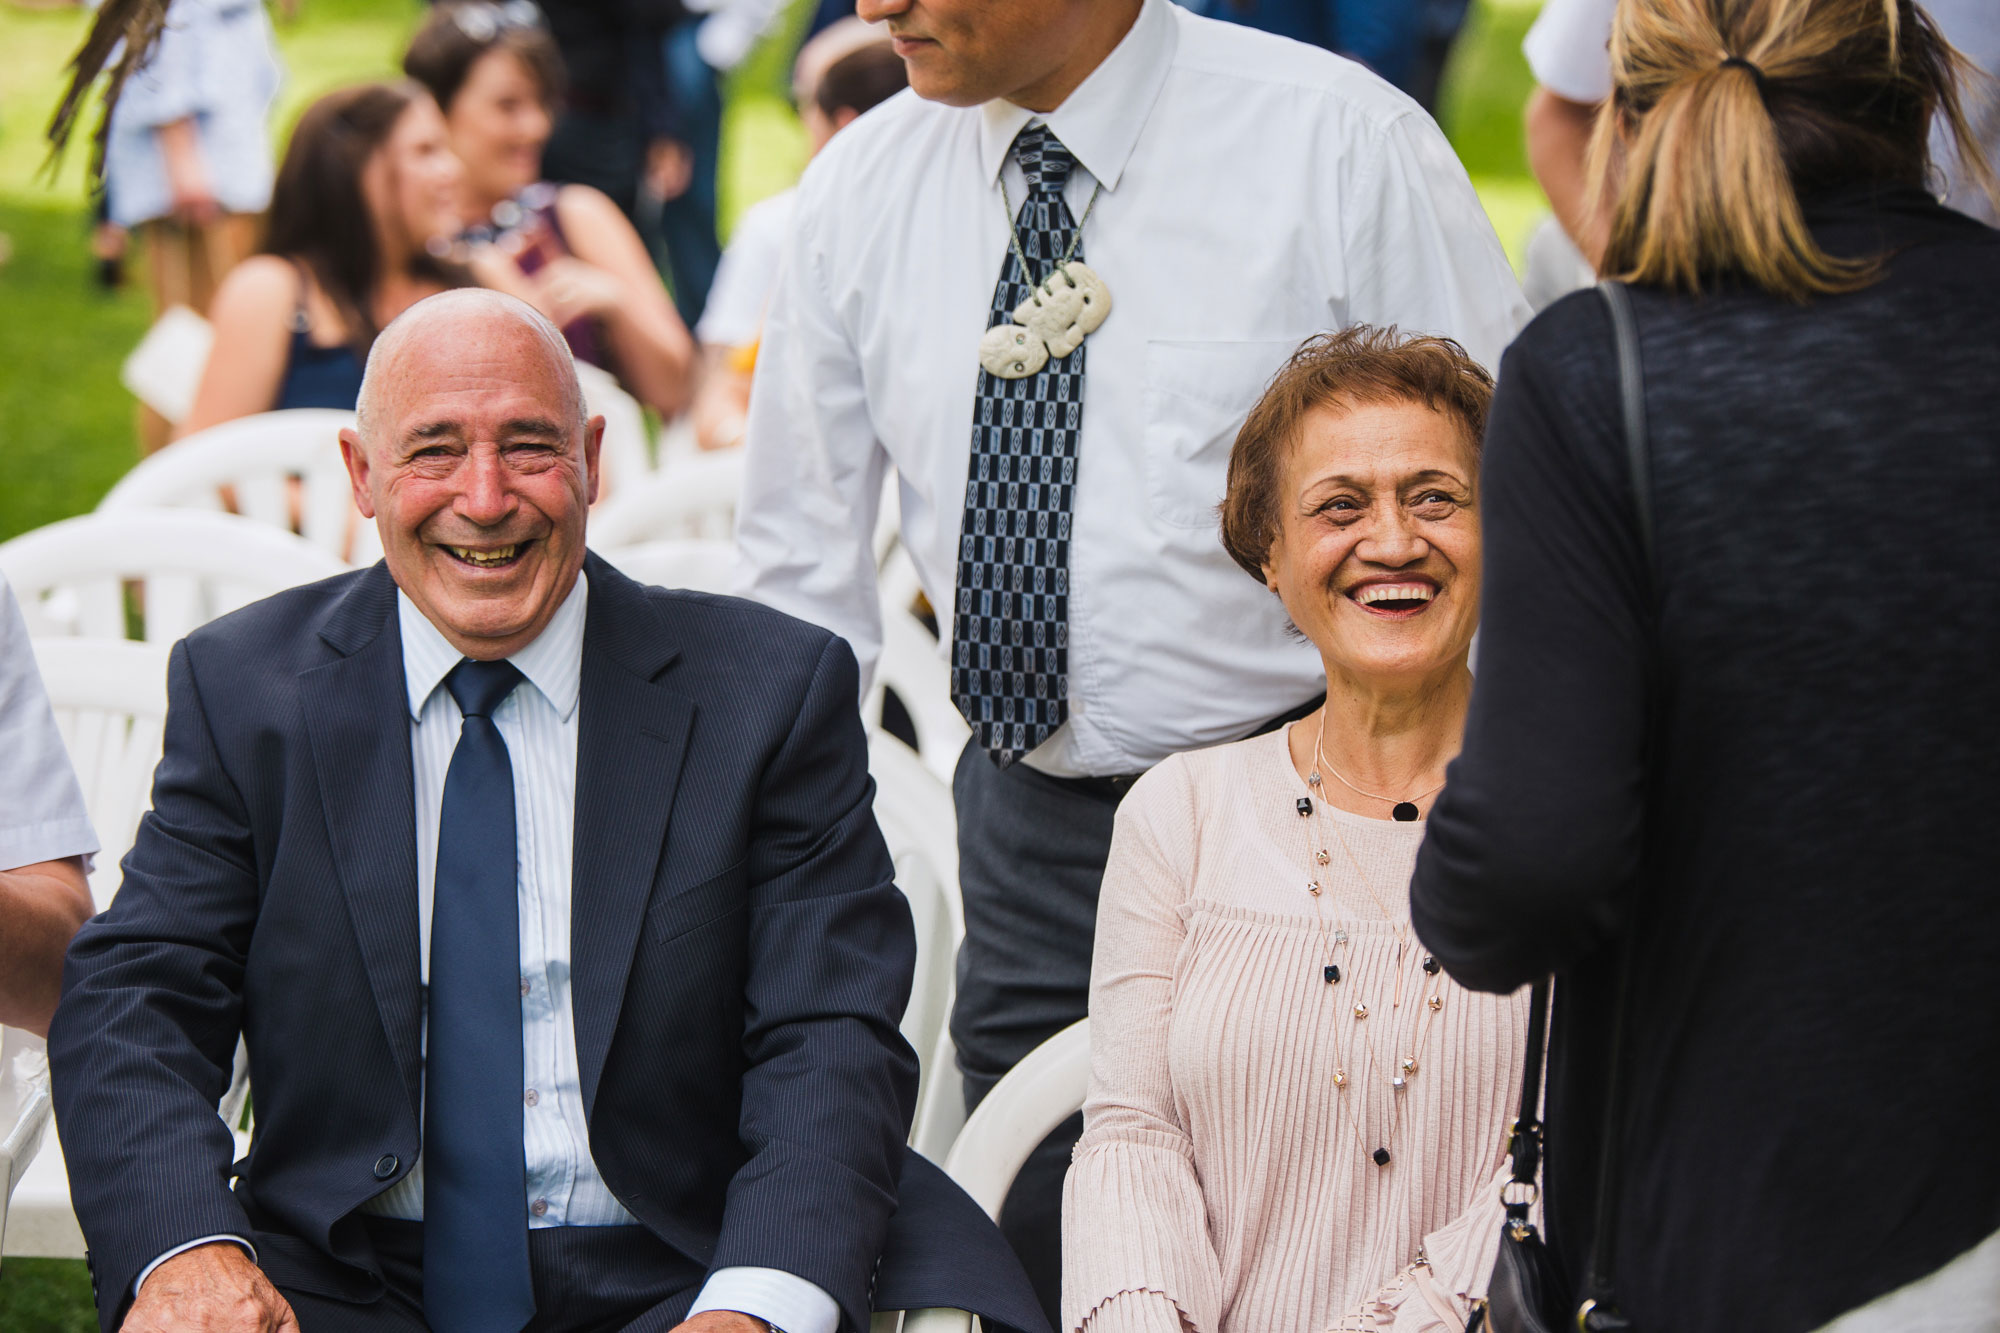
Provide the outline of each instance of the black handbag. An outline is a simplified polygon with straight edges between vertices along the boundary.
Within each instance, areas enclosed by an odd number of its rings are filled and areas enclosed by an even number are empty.
[[[1543,1128],[1540,1111],[1551,978],[1537,981],[1532,987],[1520,1109],[1510,1135],[1511,1180],[1506,1184],[1501,1242],[1485,1297],[1469,1319],[1465,1333],[1617,1333],[1630,1325],[1615,1307],[1612,1279],[1619,1168],[1617,1149],[1621,1103],[1622,1046],[1633,931],[1627,929],[1621,950],[1609,1058],[1609,1091],[1605,1101],[1592,1248],[1579,1303],[1574,1304],[1548,1246],[1531,1220],[1543,1152]],[[1624,432],[1643,555],[1649,573],[1654,565],[1653,519],[1640,350],[1629,295],[1622,284],[1606,280],[1598,288],[1610,311],[1620,375]]]

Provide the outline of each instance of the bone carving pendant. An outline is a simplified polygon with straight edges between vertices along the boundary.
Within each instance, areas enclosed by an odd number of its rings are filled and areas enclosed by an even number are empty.
[[[1050,358],[1066,357],[1103,323],[1111,309],[1111,295],[1105,282],[1082,262],[1071,261],[1052,272],[1013,312],[1016,320],[1046,345]]]
[[[1024,378],[1040,371],[1049,359],[1049,351],[1043,340],[1019,324],[1001,324],[988,329],[981,339],[978,358],[984,369],[998,378],[1009,380]]]

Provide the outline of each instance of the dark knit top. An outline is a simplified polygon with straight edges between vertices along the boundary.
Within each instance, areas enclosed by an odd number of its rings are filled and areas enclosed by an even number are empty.
[[[1821,199],[1808,220],[1835,254],[1895,253],[1882,282],[1802,306],[1743,289],[1694,298],[1634,292],[1645,370],[1660,569],[1644,570],[1625,457],[1610,319],[1596,292],[1568,297],[1532,323],[1504,358],[1483,464],[1485,614],[1465,746],[1430,821],[1411,891],[1417,931],[1458,980],[1497,991],[1559,972],[1549,1088],[1548,1227],[1575,1280],[1591,1240],[1599,1103],[1619,935],[1635,939],[1615,1268],[1621,1307],[1643,1333],[1798,1333],[1938,1268],[2000,1227],[2000,861],[2000,235],[1909,189]]]

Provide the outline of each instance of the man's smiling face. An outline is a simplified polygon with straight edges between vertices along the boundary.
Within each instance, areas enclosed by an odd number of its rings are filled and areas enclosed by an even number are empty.
[[[567,350],[499,296],[466,292],[431,298],[383,334],[365,391],[360,434],[343,430],[341,439],[358,507],[378,524],[390,574],[418,608],[465,656],[487,660],[505,657],[534,641],[571,591],[584,557],[585,517],[594,497],[603,419],[583,420]]]

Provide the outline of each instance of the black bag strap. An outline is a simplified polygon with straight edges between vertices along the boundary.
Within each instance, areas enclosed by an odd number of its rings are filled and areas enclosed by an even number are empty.
[[[1623,1096],[1623,1048],[1635,932],[1628,928],[1621,943],[1608,1069],[1609,1075],[1602,1123],[1592,1246],[1575,1325],[1584,1333],[1608,1333],[1628,1326],[1612,1305],[1615,1258],[1615,1225],[1621,1170],[1619,1135]],[[1630,296],[1623,283],[1607,280],[1597,287],[1610,312],[1620,380],[1623,431],[1646,576],[1651,581],[1656,560],[1642,358]],[[1533,1187],[1541,1164],[1543,1140],[1540,1104],[1545,1068],[1547,1019],[1552,978],[1542,978],[1532,985],[1520,1109],[1511,1134],[1512,1182]],[[1505,1210],[1516,1227],[1526,1227],[1533,1194],[1523,1191],[1510,1196]]]
[[[1624,1094],[1624,1048],[1636,929],[1629,921],[1621,942],[1607,1060],[1607,1088],[1601,1126],[1592,1244],[1576,1324],[1583,1333],[1607,1333],[1629,1326],[1615,1309],[1616,1223],[1622,1170],[1621,1135]],[[1657,562],[1651,465],[1641,347],[1629,290],[1623,283],[1608,279],[1597,285],[1609,311],[1618,365],[1623,428],[1629,477],[1640,539],[1644,579],[1650,586],[1656,577]]]

